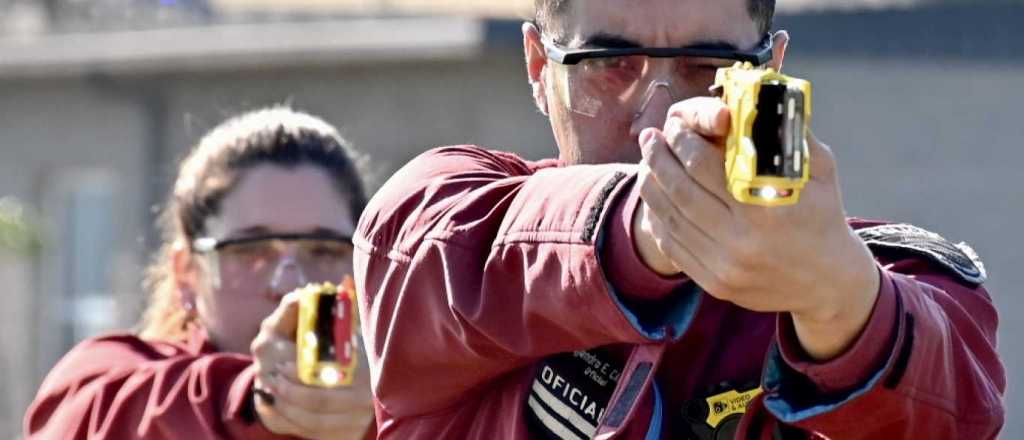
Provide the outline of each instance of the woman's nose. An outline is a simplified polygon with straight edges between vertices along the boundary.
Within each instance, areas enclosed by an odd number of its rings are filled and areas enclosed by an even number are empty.
[[[272,295],[277,299],[283,296],[289,292],[305,285],[308,280],[300,264],[298,264],[293,256],[287,255],[280,259],[273,273],[269,287]]]

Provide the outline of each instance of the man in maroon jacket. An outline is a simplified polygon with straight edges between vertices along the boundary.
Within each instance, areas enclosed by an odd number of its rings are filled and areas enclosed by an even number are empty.
[[[390,179],[368,205],[357,231],[356,273],[381,438],[629,438],[870,438],[993,438],[1002,426],[1005,375],[994,346],[998,316],[984,287],[984,268],[970,249],[913,226],[846,219],[832,155],[827,147],[810,136],[812,177],[796,206],[767,209],[738,203],[725,190],[723,143],[729,128],[729,112],[720,100],[706,97],[717,67],[745,60],[781,69],[789,35],[769,32],[775,2],[760,0],[537,0],[537,22],[523,25],[527,69],[537,107],[550,117],[560,159],[529,163],[512,155],[471,146],[439,148],[419,156]]]

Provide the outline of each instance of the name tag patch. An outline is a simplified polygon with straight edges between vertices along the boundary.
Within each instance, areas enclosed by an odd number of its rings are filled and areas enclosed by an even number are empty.
[[[580,440],[589,439],[596,433],[598,422],[604,414],[619,377],[623,363],[611,361],[606,350],[600,349],[559,354],[547,358],[540,363],[537,374],[532,383],[530,393],[526,403],[532,432],[540,438],[567,440]]]

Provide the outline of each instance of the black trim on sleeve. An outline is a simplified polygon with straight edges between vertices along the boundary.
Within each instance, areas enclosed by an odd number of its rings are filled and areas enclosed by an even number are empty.
[[[896,387],[906,371],[912,351],[914,339],[914,316],[908,312],[905,315],[905,330],[906,334],[899,353],[890,373],[884,383],[884,387],[892,389]]]
[[[626,173],[620,171],[615,173],[612,177],[601,190],[597,200],[590,210],[581,238],[585,243],[591,243],[598,225],[601,214],[604,210],[606,203],[612,192],[621,181],[627,177]]]

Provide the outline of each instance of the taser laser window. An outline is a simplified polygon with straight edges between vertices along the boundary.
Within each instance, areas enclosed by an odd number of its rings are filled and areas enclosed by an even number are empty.
[[[333,320],[335,315],[336,297],[332,295],[324,295],[319,298],[318,311],[316,322],[316,335],[320,336],[320,340],[317,346],[319,359],[334,359],[336,355],[334,340],[329,336],[333,335]]]

